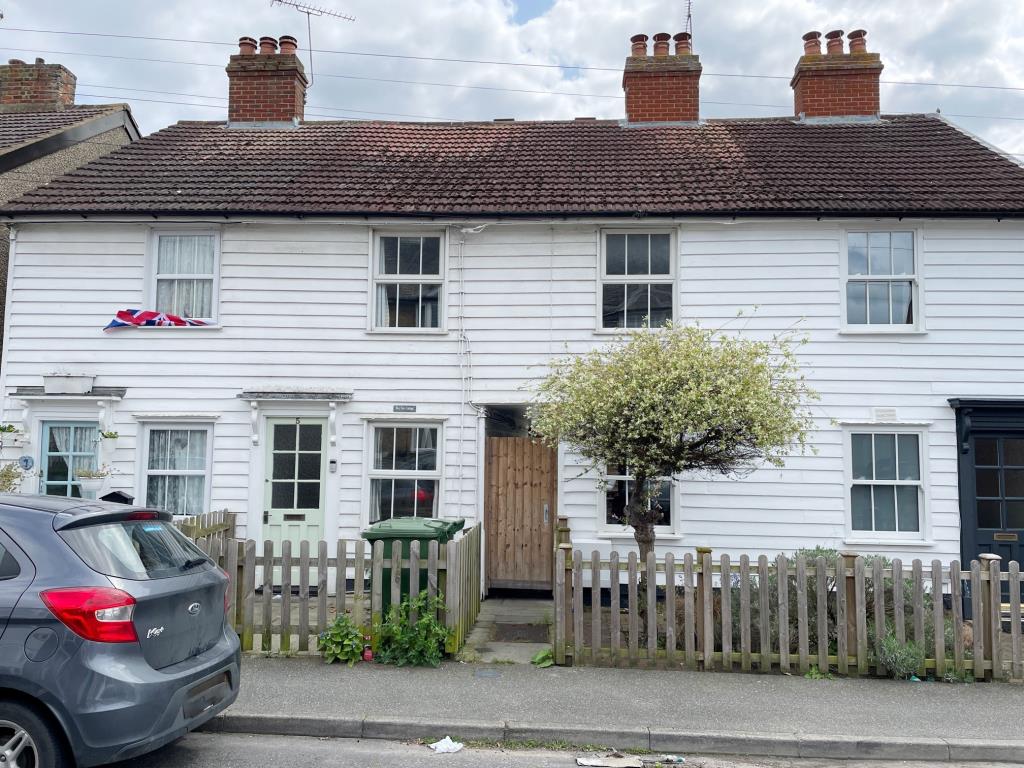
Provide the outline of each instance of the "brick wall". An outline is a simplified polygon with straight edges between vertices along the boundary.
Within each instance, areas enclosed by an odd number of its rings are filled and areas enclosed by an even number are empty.
[[[879,79],[883,68],[878,54],[868,53],[853,54],[807,55],[800,58],[791,84],[794,90],[795,114],[810,117],[863,116],[877,116],[880,111]]]
[[[74,104],[76,83],[76,77],[71,71],[59,64],[46,64],[43,59],[37,59],[33,65],[16,59],[11,59],[8,64],[0,66],[0,109],[7,111],[16,111],[20,108],[33,108],[46,107],[61,108]]]
[[[640,56],[627,58],[623,78],[623,86],[626,96],[626,114],[628,122],[694,122],[699,120],[699,83],[701,67],[698,57],[694,55]]]
[[[301,62],[295,54],[254,54],[231,56],[227,71],[229,79],[229,101],[228,118],[230,122],[278,122],[304,119],[304,107],[307,82]]]

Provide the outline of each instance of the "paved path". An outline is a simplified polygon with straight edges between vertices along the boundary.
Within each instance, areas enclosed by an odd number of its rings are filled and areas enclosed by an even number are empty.
[[[1024,687],[1006,684],[952,684],[839,679],[821,680],[766,675],[581,668],[540,669],[516,665],[445,664],[439,669],[400,669],[381,665],[327,666],[317,658],[245,658],[240,699],[214,727],[224,730],[301,735],[411,739],[423,737],[504,738],[594,743],[669,751],[796,756],[974,760],[1023,759],[1020,724],[1024,703]]]
[[[262,765],[286,766],[292,768],[570,768],[575,765],[575,753],[534,750],[509,752],[492,749],[467,749],[452,755],[436,755],[424,746],[382,741],[366,741],[269,736],[253,736],[199,733],[191,735],[179,742],[153,754],[111,767],[118,768],[247,768]],[[817,768],[838,763],[807,760],[721,758],[687,755],[686,768]],[[921,762],[844,762],[841,768],[927,768],[940,764]],[[941,763],[944,768],[955,764]]]

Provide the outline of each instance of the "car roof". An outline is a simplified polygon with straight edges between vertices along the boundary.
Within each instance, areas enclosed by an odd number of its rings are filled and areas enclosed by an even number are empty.
[[[124,512],[137,509],[141,510],[146,508],[116,503],[70,497],[32,494],[0,494],[0,507],[14,507],[29,510],[74,516],[93,514],[100,512]]]

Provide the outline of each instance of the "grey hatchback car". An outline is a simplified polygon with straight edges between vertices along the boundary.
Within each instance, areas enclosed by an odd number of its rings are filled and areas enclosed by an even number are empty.
[[[210,719],[237,698],[241,659],[238,638],[225,621],[229,577],[171,525],[171,515],[146,508],[60,497],[0,494],[0,768],[49,768],[68,765],[91,766],[134,757],[169,743]]]

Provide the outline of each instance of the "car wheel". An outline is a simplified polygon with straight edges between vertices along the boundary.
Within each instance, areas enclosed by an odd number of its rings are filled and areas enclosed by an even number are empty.
[[[0,702],[0,768],[58,768],[64,764],[63,753],[58,736],[50,725],[34,711],[30,708],[18,703]]]

